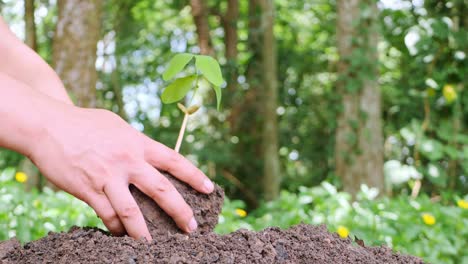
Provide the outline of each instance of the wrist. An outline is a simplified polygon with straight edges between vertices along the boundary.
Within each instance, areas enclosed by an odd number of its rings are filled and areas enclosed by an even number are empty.
[[[79,108],[73,105],[70,105],[66,103],[48,98],[51,100],[41,108],[40,116],[32,127],[34,128],[30,132],[30,136],[26,144],[24,151],[24,155],[28,156],[33,162],[37,160],[40,155],[43,155],[48,152],[50,148],[54,145],[58,134],[63,133],[67,133],[62,130],[72,116],[77,112]]]
[[[0,147],[4,147],[18,152],[26,156],[31,157],[37,152],[37,147],[46,136],[49,126],[54,123],[59,122],[58,115],[63,115],[69,105],[59,102],[20,82],[0,72],[0,102],[0,122],[1,126],[0,133]]]

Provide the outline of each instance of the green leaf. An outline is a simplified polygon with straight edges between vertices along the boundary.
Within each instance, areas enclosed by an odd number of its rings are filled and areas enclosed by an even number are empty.
[[[193,83],[197,77],[195,75],[191,75],[191,76],[184,77],[176,79],[173,83],[166,87],[162,94],[161,98],[163,102],[163,103],[168,104],[176,102],[182,99],[188,92],[193,86]]]
[[[218,86],[213,85],[213,88],[215,92],[217,101],[217,109],[219,112],[220,106],[222,95],[221,88]]]
[[[451,160],[452,159],[456,160],[459,156],[459,154],[457,148],[454,147],[450,145],[446,145],[445,147],[444,145],[444,151],[448,156],[448,158],[449,156]]]
[[[427,168],[426,169],[426,175],[428,180],[434,184],[440,187],[445,188],[447,184],[447,179],[448,181],[447,175],[444,169],[437,165],[432,164],[428,164]]]
[[[222,77],[222,75],[220,67],[217,61],[213,58],[209,56],[201,55],[197,55],[196,58],[196,68],[202,73],[205,78],[215,86],[221,86],[224,81]]]
[[[427,139],[425,138],[421,140],[421,143],[419,147],[421,153],[427,158],[432,161],[436,161],[439,160],[444,157],[443,146],[443,144],[436,140],[432,139]]]
[[[165,71],[162,76],[163,80],[167,81],[171,79],[178,73],[184,69],[184,68],[190,61],[194,56],[194,55],[186,53],[179,53],[172,58],[166,70]]]

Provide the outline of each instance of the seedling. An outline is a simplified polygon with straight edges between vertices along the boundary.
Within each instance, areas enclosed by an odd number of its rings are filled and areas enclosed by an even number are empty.
[[[163,103],[168,104],[178,102],[183,99],[191,89],[195,89],[187,107],[181,103],[177,104],[179,109],[184,113],[184,117],[179,134],[175,148],[178,153],[180,148],[187,124],[189,116],[195,113],[200,107],[199,105],[191,105],[199,86],[200,77],[206,79],[215,92],[217,101],[217,109],[219,110],[221,99],[221,91],[220,87],[224,82],[219,64],[215,59],[209,56],[184,53],[179,53],[171,59],[167,68],[163,74],[163,80],[166,81],[172,80],[176,75],[183,71],[186,66],[195,58],[195,74],[190,74],[183,77],[176,78],[173,82],[166,87],[163,92],[161,98]]]

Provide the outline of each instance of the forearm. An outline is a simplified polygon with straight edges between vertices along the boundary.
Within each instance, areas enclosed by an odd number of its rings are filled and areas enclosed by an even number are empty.
[[[60,79],[52,68],[38,55],[26,45],[22,42],[10,31],[0,16],[0,73],[4,73],[17,80],[24,83],[28,86],[41,92],[53,98],[69,104],[73,104],[66,91]]]
[[[48,120],[54,119],[54,112],[61,111],[60,106],[67,107],[67,105],[49,97],[4,74],[0,73],[0,147],[7,148],[16,151],[29,157],[31,156],[35,145],[39,142]]]

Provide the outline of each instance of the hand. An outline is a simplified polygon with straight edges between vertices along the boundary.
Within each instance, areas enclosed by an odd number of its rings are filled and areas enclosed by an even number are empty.
[[[55,117],[40,133],[39,141],[31,152],[30,157],[44,175],[57,186],[89,204],[113,234],[120,235],[126,232],[133,237],[151,239],[142,214],[129,190],[129,184],[133,184],[150,197],[171,217],[182,230],[190,232],[196,229],[197,225],[192,211],[175,188],[156,168],[168,172],[203,193],[211,193],[214,188],[213,184],[203,173],[181,155],[169,148],[152,140],[131,127],[117,115],[109,111],[97,109],[87,109],[63,105],[61,110],[57,111]]]

